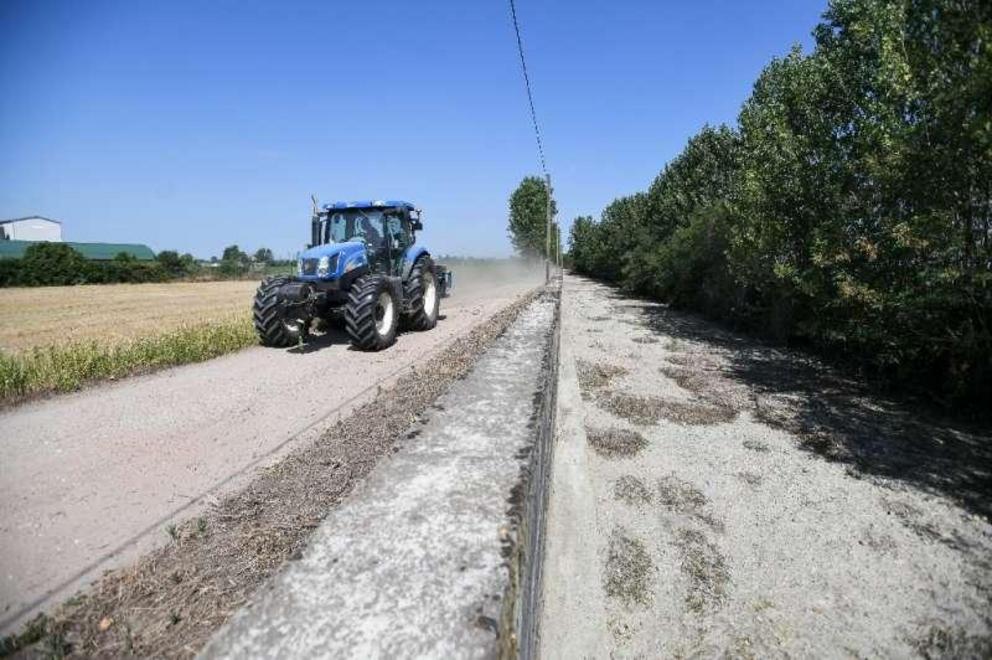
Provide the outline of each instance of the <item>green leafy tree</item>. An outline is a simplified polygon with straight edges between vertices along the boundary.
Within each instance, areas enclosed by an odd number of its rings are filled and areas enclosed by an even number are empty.
[[[540,177],[530,176],[523,179],[511,196],[509,204],[509,215],[508,234],[517,253],[526,257],[543,257],[546,251],[547,239],[547,225],[548,191],[545,183]],[[552,218],[556,213],[555,201],[551,199]]]
[[[178,252],[171,250],[162,250],[156,256],[156,260],[165,271],[170,275],[174,277],[178,277],[184,275],[186,271],[183,263]]]
[[[254,262],[268,265],[274,262],[273,254],[271,249],[262,247],[257,250],[254,255]]]
[[[577,218],[570,234],[570,260],[577,271],[622,283],[624,287],[760,329],[782,339],[797,339],[832,353],[858,358],[864,368],[893,382],[921,385],[945,401],[989,401],[992,388],[992,4],[978,0],[832,0],[815,32],[816,49],[807,55],[797,49],[771,62],[762,72],[740,114],[737,128],[703,128],[651,183],[645,206],[625,196],[608,205],[599,221]]]
[[[19,278],[21,284],[34,286],[39,285],[65,285],[86,282],[88,261],[81,254],[65,243],[41,242],[29,245],[20,261],[21,274]]]
[[[220,271],[227,275],[237,275],[243,273],[247,268],[249,264],[249,256],[236,245],[231,245],[224,248],[221,259]]]

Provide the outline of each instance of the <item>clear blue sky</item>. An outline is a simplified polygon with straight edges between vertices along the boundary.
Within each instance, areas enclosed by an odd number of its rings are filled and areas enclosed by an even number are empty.
[[[505,230],[508,196],[522,176],[539,170],[506,0],[298,2],[86,1],[4,0],[0,5],[0,218],[39,214],[63,220],[67,240],[136,242],[209,256],[233,242],[250,251],[264,244],[280,254],[292,254],[307,240],[310,192],[324,201],[343,198],[404,198],[424,208],[427,229],[423,237],[434,252],[497,256],[511,253]],[[518,12],[563,224],[580,214],[596,214],[615,196],[643,189],[703,124],[733,121],[763,65],[798,42],[806,47],[826,0],[568,1],[518,0]]]

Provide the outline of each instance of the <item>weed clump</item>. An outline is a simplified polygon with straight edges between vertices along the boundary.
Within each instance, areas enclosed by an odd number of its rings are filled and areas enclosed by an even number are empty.
[[[663,419],[682,425],[708,425],[733,421],[737,415],[736,411],[725,407],[699,403],[675,401],[656,397],[635,395],[623,393],[612,393],[600,398],[600,405],[606,410],[635,424],[642,425],[652,425]]]
[[[717,548],[701,532],[690,529],[681,529],[676,532],[676,544],[680,557],[680,569],[688,579],[689,583],[685,601],[689,610],[699,613],[707,609],[719,607],[725,599],[730,577],[724,558]]]
[[[579,383],[582,394],[587,397],[595,390],[608,386],[614,379],[627,374],[628,370],[622,366],[605,363],[592,363],[582,360],[577,360],[576,364]]]
[[[745,440],[743,443],[744,448],[759,453],[767,453],[771,450],[768,445],[760,441],[752,440]]]
[[[609,458],[629,457],[637,454],[647,445],[647,441],[642,434],[632,430],[616,428],[606,429],[587,427],[586,431],[587,441],[599,455]]]
[[[670,475],[658,481],[659,502],[664,506],[680,513],[692,512],[708,504],[708,500],[705,495],[691,484],[679,479],[674,475]]]
[[[614,484],[614,498],[631,506],[638,506],[651,503],[654,496],[653,492],[637,477],[630,475],[623,475]]]
[[[690,483],[679,479],[673,474],[658,481],[659,503],[674,512],[692,517],[707,525],[714,530],[720,532],[724,531],[724,524],[705,509],[710,501],[702,492]]]
[[[653,565],[643,542],[638,539],[628,536],[624,530],[618,528],[613,531],[609,543],[603,579],[604,590],[608,596],[619,600],[628,606],[647,604],[650,600],[649,578]]]

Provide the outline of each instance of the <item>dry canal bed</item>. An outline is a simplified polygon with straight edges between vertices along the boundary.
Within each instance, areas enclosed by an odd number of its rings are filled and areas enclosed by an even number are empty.
[[[588,280],[566,277],[563,289],[558,429],[549,505],[541,657],[992,657],[992,499],[992,438],[988,432],[936,420],[877,397],[803,357],[758,345],[657,304],[630,299]]]

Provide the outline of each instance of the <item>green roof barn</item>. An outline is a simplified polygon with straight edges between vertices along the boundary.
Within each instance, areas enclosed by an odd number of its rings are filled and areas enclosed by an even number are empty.
[[[155,254],[148,246],[141,244],[95,243],[84,243],[66,242],[65,244],[71,247],[83,255],[86,259],[97,261],[110,261],[118,254],[123,252],[140,261],[151,261],[155,259]],[[0,240],[0,259],[15,259],[23,257],[27,248],[37,242],[33,241]]]

